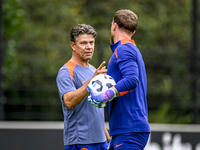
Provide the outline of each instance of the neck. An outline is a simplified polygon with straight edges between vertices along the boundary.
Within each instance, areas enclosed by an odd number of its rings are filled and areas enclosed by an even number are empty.
[[[89,61],[84,61],[77,59],[76,59],[73,57],[69,60],[75,63],[80,66],[84,67],[88,67],[88,65]]]
[[[132,35],[132,34],[127,32],[122,29],[119,29],[119,27],[116,31],[114,38],[114,43],[118,42],[119,40],[126,39],[131,39]]]

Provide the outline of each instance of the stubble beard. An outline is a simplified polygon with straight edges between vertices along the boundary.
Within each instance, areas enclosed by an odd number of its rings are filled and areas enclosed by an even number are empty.
[[[91,60],[93,56],[93,52],[89,59],[87,56],[83,56],[83,60],[89,62],[89,60]]]
[[[114,37],[111,33],[110,40],[110,44],[114,44]]]

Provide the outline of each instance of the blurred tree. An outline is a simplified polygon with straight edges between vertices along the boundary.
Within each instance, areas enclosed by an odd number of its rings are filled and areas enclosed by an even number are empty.
[[[97,67],[103,60],[109,61],[111,54],[109,42],[110,38],[110,28],[113,15],[117,10],[126,8],[132,10],[138,15],[139,21],[139,25],[135,35],[133,37],[142,53],[146,64],[148,80],[148,92],[149,118],[150,122],[183,123],[190,123],[192,119],[190,103],[190,82],[189,57],[191,49],[191,10],[192,8],[190,0],[168,1],[152,1],[148,0],[131,2],[128,0],[104,0],[100,1],[94,0],[78,0],[74,1],[58,0],[53,0],[49,1],[43,0],[37,0],[33,1],[25,0],[11,0],[3,2],[4,20],[4,32],[6,44],[6,55],[3,68],[4,78],[3,86],[7,100],[5,107],[6,113],[6,120],[63,120],[55,79],[59,68],[71,57],[71,49],[69,43],[69,34],[72,27],[81,23],[90,24],[97,30],[96,47],[96,51],[93,58],[90,63]],[[199,60],[197,65],[200,66]]]

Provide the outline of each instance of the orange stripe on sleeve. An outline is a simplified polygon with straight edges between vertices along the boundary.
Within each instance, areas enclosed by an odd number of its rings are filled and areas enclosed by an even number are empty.
[[[74,69],[76,65],[74,62],[70,61],[69,61],[64,65],[68,68],[71,78],[72,82],[73,81],[73,77]]]
[[[130,92],[129,91],[126,91],[119,93],[121,97],[122,96],[126,94]]]
[[[117,59],[119,59],[117,53],[117,49],[115,49],[114,53]]]

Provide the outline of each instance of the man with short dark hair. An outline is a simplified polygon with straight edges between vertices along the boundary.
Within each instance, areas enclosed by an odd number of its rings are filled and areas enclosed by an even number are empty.
[[[98,109],[100,108],[93,107],[87,99],[88,93],[87,86],[92,78],[99,74],[108,72],[104,67],[105,63],[104,61],[96,70],[92,65],[89,64],[89,60],[92,58],[94,51],[96,32],[92,26],[84,24],[79,24],[72,29],[70,35],[70,43],[72,50],[72,56],[70,60],[61,67],[58,73],[56,80],[60,98],[62,104],[62,108],[64,116],[64,140],[65,150],[106,150],[108,145],[106,139],[110,138],[105,126],[104,121],[104,108]]]

